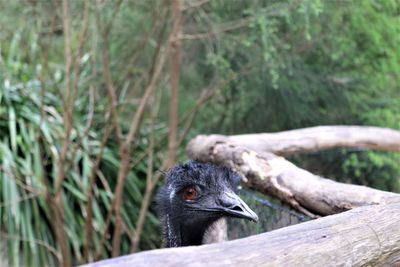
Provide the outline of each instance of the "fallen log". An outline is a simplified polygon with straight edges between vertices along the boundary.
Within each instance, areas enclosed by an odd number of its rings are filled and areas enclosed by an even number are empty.
[[[257,151],[265,151],[273,153],[277,155],[285,156],[300,153],[310,152],[335,148],[362,148],[385,151],[400,152],[400,131],[387,128],[383,128],[366,126],[319,126],[307,128],[273,133],[249,134],[229,136],[227,138],[231,141],[244,145],[248,148]]]
[[[214,244],[200,246],[153,250],[85,265],[81,267],[147,267],[190,266],[194,267],[207,266],[230,266],[333,266],[397,266],[400,262],[400,201],[384,205],[376,205],[357,208],[340,214],[325,217],[273,231],[237,240]]]
[[[190,157],[197,160],[229,166],[243,175],[243,180],[248,187],[277,198],[288,204],[293,208],[311,217],[316,217],[319,215],[329,215],[339,213],[357,207],[368,205],[385,204],[388,200],[395,199],[400,199],[400,194],[396,194],[361,186],[341,183],[320,177],[300,168],[283,158],[267,152],[254,151],[247,148],[236,142],[233,142],[231,138],[218,135],[209,135],[211,136],[200,135],[193,139],[187,146],[187,152]]]

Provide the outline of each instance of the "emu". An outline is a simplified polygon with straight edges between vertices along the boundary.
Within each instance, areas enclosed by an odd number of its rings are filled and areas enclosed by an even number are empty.
[[[163,222],[165,242],[165,247],[175,247],[195,245],[201,245],[206,232],[212,223],[224,216],[242,218],[257,222],[258,217],[248,206],[235,192],[238,186],[240,180],[240,176],[227,168],[205,163],[201,163],[194,161],[190,161],[182,165],[177,165],[166,173],[166,184],[159,191],[157,198],[157,202],[159,213]]]

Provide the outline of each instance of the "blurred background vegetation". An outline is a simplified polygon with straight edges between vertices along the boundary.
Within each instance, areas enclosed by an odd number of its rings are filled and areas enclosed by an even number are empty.
[[[319,125],[370,125],[400,129],[400,2],[396,0],[375,1],[371,0],[340,1],[304,0],[80,0],[75,1],[43,0],[0,0],[0,237],[7,250],[11,266],[51,266],[78,264],[136,251],[157,248],[161,246],[161,233],[152,198],[162,179],[161,172],[176,162],[186,161],[184,145],[197,134],[217,133],[226,134],[273,132]],[[370,186],[384,190],[400,192],[400,158],[399,154],[350,149],[340,149],[294,156],[288,159],[313,173],[343,181]],[[179,80],[179,95],[174,94],[174,81]]]

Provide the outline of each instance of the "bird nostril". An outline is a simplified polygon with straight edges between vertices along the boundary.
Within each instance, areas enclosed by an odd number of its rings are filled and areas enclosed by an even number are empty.
[[[243,212],[243,209],[239,206],[234,206],[232,209],[232,210],[239,211]]]

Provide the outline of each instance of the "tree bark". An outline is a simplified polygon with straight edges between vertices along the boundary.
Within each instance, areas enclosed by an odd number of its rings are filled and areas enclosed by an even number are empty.
[[[169,113],[169,124],[168,147],[168,158],[167,167],[169,168],[173,166],[176,162],[177,141],[178,125],[178,114],[179,86],[180,74],[181,52],[181,42],[180,38],[181,32],[181,0],[173,0],[172,3],[173,16],[174,20],[171,36],[170,45],[171,45],[170,56],[170,64],[171,86],[171,91]]]
[[[135,266],[140,267],[149,266],[153,267],[162,266],[219,266],[223,267],[242,266],[373,266],[397,266],[400,262],[400,202],[395,202],[385,205],[377,205],[357,208],[353,210],[336,215],[330,216],[242,239],[209,245],[154,250],[86,265],[83,267],[122,267]]]
[[[256,152],[231,141],[229,137],[214,135],[208,136],[200,135],[191,141],[187,147],[187,153],[191,158],[206,162],[212,162],[217,164],[229,166],[243,175],[243,179],[245,183],[249,187],[277,198],[291,206],[293,208],[309,216],[314,218],[318,215],[329,215],[339,213],[359,206],[379,204],[385,204],[388,200],[396,198],[400,200],[400,195],[388,192],[378,190],[362,186],[340,183],[314,175],[307,171],[297,167],[293,164],[283,158],[267,152]]]
[[[242,135],[229,136],[228,140],[244,145],[248,148],[257,151],[267,151],[282,156],[300,153],[310,152],[335,148],[364,148],[378,150],[400,152],[400,131],[386,128],[362,126],[319,126],[275,133],[246,134]]]

